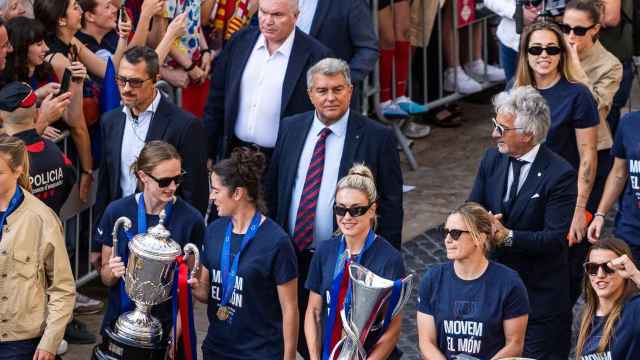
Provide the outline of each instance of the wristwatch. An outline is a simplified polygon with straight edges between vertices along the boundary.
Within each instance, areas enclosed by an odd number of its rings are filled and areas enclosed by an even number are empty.
[[[513,230],[509,230],[509,231],[503,242],[503,246],[507,247],[511,247],[513,243]]]
[[[87,174],[93,178],[93,170],[89,170],[83,169],[81,171],[82,174]]]

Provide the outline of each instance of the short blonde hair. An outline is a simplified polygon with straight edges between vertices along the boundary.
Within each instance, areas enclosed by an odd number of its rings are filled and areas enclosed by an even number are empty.
[[[471,237],[475,240],[479,239],[481,234],[486,234],[485,248],[485,252],[490,252],[495,247],[496,243],[494,236],[492,234],[492,221],[491,216],[486,209],[479,204],[474,202],[466,202],[451,212],[449,216],[456,214],[461,216]]]

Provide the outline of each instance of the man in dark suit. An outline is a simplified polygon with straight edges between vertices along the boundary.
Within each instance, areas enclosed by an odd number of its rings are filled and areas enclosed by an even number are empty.
[[[356,110],[360,108],[360,97],[357,90],[364,79],[374,68],[377,62],[379,53],[378,46],[378,41],[372,19],[372,13],[366,0],[347,1],[341,0],[305,0],[300,2],[300,14],[296,25],[303,31],[313,37],[329,48],[335,56],[349,63],[354,87],[354,94],[351,101],[352,109]]]
[[[494,100],[496,115],[492,136],[497,142],[497,148],[489,149],[482,160],[469,200],[479,203],[494,214],[495,235],[500,245],[494,252],[495,259],[517,271],[527,287],[531,308],[525,341],[523,357],[539,359],[567,359],[569,350],[570,324],[568,248],[566,237],[572,220],[577,190],[576,174],[571,165],[542,144],[547,134],[550,122],[549,110],[544,99],[534,88],[527,86],[499,94]]]
[[[137,180],[130,167],[146,142],[153,140],[163,140],[173,145],[182,156],[182,167],[185,171],[184,180],[178,191],[178,195],[203,213],[207,208],[208,186],[206,167],[206,142],[202,125],[193,115],[182,110],[163,97],[159,91],[155,89],[155,83],[159,78],[159,67],[157,55],[153,49],[146,47],[134,47],[125,52],[116,78],[124,105],[105,114],[101,120],[102,152],[95,212],[98,220],[108,204],[112,201],[134,193],[137,185]]]
[[[234,147],[242,145],[255,145],[269,156],[272,151],[276,141],[281,118],[314,109],[306,94],[305,75],[307,70],[318,61],[328,56],[331,52],[320,43],[296,28],[295,24],[298,14],[298,0],[260,0],[259,5],[259,28],[249,27],[236,33],[214,61],[211,87],[204,115],[204,121],[209,143],[209,158],[215,160],[227,157]]]
[[[336,227],[333,211],[333,200],[337,181],[345,176],[354,163],[364,163],[372,170],[376,183],[378,194],[379,223],[378,232],[396,247],[400,248],[403,215],[402,192],[402,177],[395,137],[391,130],[349,110],[352,88],[348,64],[341,59],[327,58],[312,67],[308,73],[308,92],[316,110],[286,118],[282,121],[271,163],[265,182],[269,210],[271,215],[291,236],[298,253],[300,318],[303,320],[307,303],[308,293],[304,287],[312,255],[319,242],[330,238]],[[299,351],[303,356],[306,352],[304,336],[300,336]]]

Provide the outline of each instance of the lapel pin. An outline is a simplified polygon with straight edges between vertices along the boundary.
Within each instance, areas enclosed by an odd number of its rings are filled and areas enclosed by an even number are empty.
[[[542,176],[541,172],[538,172],[537,176],[540,177]]]

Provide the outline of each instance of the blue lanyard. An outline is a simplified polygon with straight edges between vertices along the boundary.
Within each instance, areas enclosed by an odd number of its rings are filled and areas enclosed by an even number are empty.
[[[338,254],[334,269],[334,275],[330,292],[330,299],[328,319],[326,323],[323,346],[323,360],[328,359],[331,351],[330,346],[333,330],[338,314],[342,310],[337,308],[341,283],[346,270],[345,265],[347,260],[346,243],[343,235],[339,245]],[[363,248],[360,253],[355,257],[354,262],[359,264],[362,256],[370,247],[376,238],[374,231],[370,230]],[[351,283],[349,278],[348,288],[344,303],[344,308],[348,315],[350,309],[351,295]]]
[[[221,253],[220,263],[222,274],[221,278],[223,291],[220,303],[221,306],[226,306],[229,302],[232,296],[239,264],[239,260],[242,253],[253,239],[255,236],[260,226],[261,219],[261,215],[259,211],[256,211],[248,229],[243,238],[239,251],[234,257],[231,269],[229,269],[230,261],[231,236],[233,227],[231,219],[230,219],[226,229],[226,232]]]
[[[23,198],[23,194],[20,186],[16,186],[16,190],[9,203],[7,208],[0,218],[0,239],[1,241],[4,226],[7,218],[18,206],[21,202]]]

